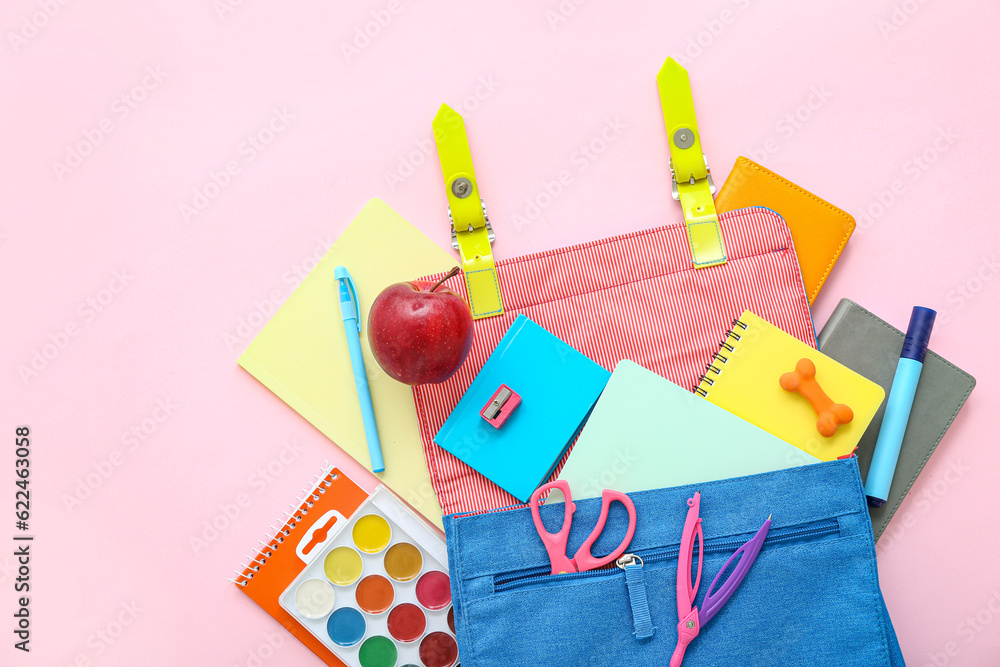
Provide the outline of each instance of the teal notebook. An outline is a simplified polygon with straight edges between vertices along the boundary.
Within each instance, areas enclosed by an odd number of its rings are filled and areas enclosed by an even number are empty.
[[[523,315],[519,315],[511,326],[435,437],[434,442],[457,457],[522,502],[527,502],[534,490],[548,478],[586,419],[609,379],[608,371]],[[503,383],[519,395],[522,401],[499,430],[494,428],[479,414]]]
[[[605,488],[630,492],[712,481],[788,468],[818,462],[817,458],[745,421],[629,360],[623,360],[618,364],[559,476],[570,483],[574,498],[598,497]]]

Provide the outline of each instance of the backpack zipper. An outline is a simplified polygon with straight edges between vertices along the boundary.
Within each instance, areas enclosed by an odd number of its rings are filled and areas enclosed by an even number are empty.
[[[550,566],[540,566],[512,572],[498,574],[494,576],[494,592],[500,592],[547,582],[558,582],[575,579],[613,576],[624,570],[624,566],[615,565],[584,572],[558,574],[552,575]],[[763,547],[806,538],[814,539],[840,532],[838,519],[829,519],[804,525],[770,530]],[[619,560],[637,556],[646,564],[675,559],[679,552],[679,545],[667,547],[634,551],[623,555]],[[737,549],[747,541],[746,537],[738,538],[720,538],[705,541],[702,547],[704,554]]]

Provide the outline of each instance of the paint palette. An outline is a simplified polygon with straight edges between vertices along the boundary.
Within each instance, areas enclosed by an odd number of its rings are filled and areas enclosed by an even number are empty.
[[[333,509],[315,520],[298,542],[297,553],[308,564],[280,595],[279,604],[329,650],[351,667],[454,667],[458,660],[445,544],[422,519],[418,518],[384,487],[379,487],[347,520]]]

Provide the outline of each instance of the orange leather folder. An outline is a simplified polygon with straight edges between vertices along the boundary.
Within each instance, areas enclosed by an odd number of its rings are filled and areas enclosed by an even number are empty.
[[[738,157],[733,169],[715,199],[716,207],[719,213],[752,206],[762,206],[774,210],[784,219],[792,235],[810,305],[812,304],[855,228],[855,219],[844,211],[745,157]]]

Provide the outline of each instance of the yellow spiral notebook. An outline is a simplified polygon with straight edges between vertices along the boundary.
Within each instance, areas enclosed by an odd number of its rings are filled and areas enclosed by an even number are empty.
[[[734,324],[722,346],[709,365],[696,391],[709,401],[825,462],[851,454],[884,400],[885,393],[882,387],[804,343],[749,311],[745,311]],[[778,381],[783,374],[794,372],[800,359],[809,359],[815,365],[815,381],[832,402],[849,406],[853,414],[852,420],[838,426],[834,435],[827,437],[820,434],[817,424],[817,411],[802,393],[784,390]]]

